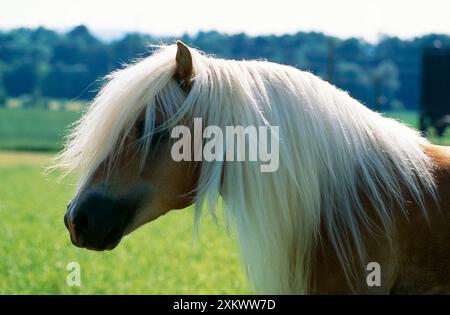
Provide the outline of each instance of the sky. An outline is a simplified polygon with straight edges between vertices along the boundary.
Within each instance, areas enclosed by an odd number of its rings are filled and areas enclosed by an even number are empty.
[[[124,1],[104,0],[0,0],[0,29],[9,29],[15,27],[33,27],[42,26],[63,31],[80,24],[84,24],[97,34],[113,38],[127,32],[135,31],[157,35],[167,35],[176,36],[185,33],[194,34],[199,31],[215,30],[231,34],[242,32],[252,35],[294,33],[300,31],[318,31],[344,38],[355,36],[375,43],[381,34],[410,38],[432,32],[450,34],[450,0],[278,0],[208,0],[128,0]]]

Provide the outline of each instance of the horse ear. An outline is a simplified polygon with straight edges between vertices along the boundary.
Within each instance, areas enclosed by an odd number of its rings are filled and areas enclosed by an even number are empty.
[[[176,67],[175,74],[174,76],[176,80],[182,84],[182,87],[186,88],[190,87],[193,75],[193,67],[192,56],[188,46],[181,41],[177,40]]]

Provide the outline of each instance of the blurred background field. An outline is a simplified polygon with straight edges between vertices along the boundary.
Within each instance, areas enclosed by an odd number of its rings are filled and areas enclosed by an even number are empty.
[[[62,138],[64,133],[67,129],[79,116],[81,112],[71,111],[61,111],[38,108],[28,109],[16,108],[12,109],[6,108],[0,108],[0,150],[38,151],[55,151],[61,148]]]
[[[88,104],[78,104],[72,108],[68,109],[53,109],[37,108],[27,109],[18,107],[14,108],[0,108],[0,150],[33,151],[47,151],[54,152],[62,149],[63,138],[72,125],[81,114]],[[417,111],[404,111],[386,111],[383,115],[397,119],[415,128],[418,128],[419,115]],[[450,145],[450,135],[447,134],[442,137],[438,137],[434,135],[434,131],[430,130],[428,137],[433,143],[445,145]],[[60,102],[54,100],[54,104],[59,104]]]

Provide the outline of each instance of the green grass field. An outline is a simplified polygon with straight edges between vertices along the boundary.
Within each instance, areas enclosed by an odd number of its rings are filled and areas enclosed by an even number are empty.
[[[80,111],[60,110],[34,109],[19,109],[0,108],[0,150],[29,151],[35,151],[54,152],[62,148],[62,138],[67,130],[69,125],[75,121],[80,115]],[[385,115],[396,118],[412,126],[418,126],[418,116],[416,112],[408,111],[403,111],[399,112],[390,112]],[[450,145],[450,135],[440,138],[435,137],[431,132],[430,138],[433,143]]]
[[[62,144],[61,140],[67,127],[79,117],[80,113],[72,111],[61,111],[42,109],[16,109],[0,108],[0,149],[5,150],[47,151],[55,151],[60,149]]]
[[[240,264],[235,241],[228,237],[223,227],[215,225],[210,217],[206,216],[201,225],[198,240],[193,241],[193,209],[173,212],[142,228],[126,238],[113,252],[93,252],[76,248],[71,243],[63,222],[63,215],[74,188],[72,178],[57,183],[56,175],[42,176],[43,169],[53,153],[4,152],[0,154],[0,266],[0,294],[118,294],[127,293],[150,294],[215,294],[252,293]],[[60,146],[61,137],[68,125],[79,116],[77,112],[15,109],[0,109],[0,149],[37,151],[42,150],[56,151]],[[78,262],[81,267],[81,287],[71,287],[66,284],[67,271],[66,267],[69,262]],[[411,112],[388,113],[413,126],[417,124],[417,116]],[[450,137],[440,139],[432,138],[433,143],[450,144]]]

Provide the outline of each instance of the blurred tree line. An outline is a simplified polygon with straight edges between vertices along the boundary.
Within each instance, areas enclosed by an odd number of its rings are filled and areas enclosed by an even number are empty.
[[[332,82],[369,106],[381,109],[415,109],[419,106],[420,92],[421,52],[423,47],[450,44],[450,37],[443,35],[428,35],[410,40],[388,37],[382,38],[378,44],[371,44],[357,38],[340,39],[327,36],[321,33],[308,33],[300,32],[292,35],[251,37],[244,34],[227,35],[212,31],[213,32],[200,32],[194,36],[184,35],[181,40],[208,53],[214,54],[220,57],[238,59],[265,59],[275,62],[293,65],[316,74]],[[29,106],[37,106],[41,100],[48,98],[71,99],[92,99],[99,86],[99,79],[105,74],[138,57],[144,57],[150,54],[149,44],[159,44],[163,42],[172,42],[174,38],[159,38],[143,34],[131,33],[118,40],[107,42],[100,40],[91,34],[85,26],[78,26],[63,35],[44,28],[30,29],[22,28],[0,33],[0,107],[7,97],[30,97]]]

